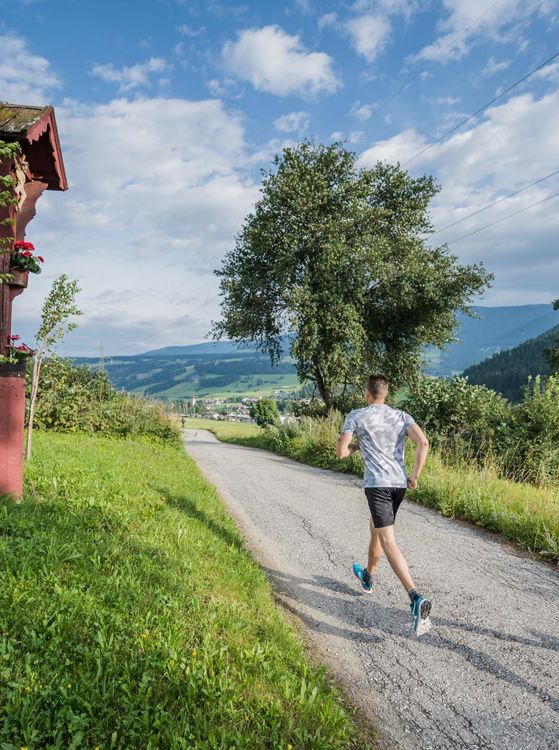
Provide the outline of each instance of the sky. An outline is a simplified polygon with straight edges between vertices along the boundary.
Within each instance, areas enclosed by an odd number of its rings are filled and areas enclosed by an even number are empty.
[[[69,185],[67,193],[46,192],[37,204],[37,217],[28,225],[27,238],[46,259],[44,271],[14,303],[14,332],[32,344],[43,300],[53,280],[63,272],[80,282],[81,323],[62,346],[61,353],[86,356],[139,353],[156,347],[200,342],[219,315],[218,280],[214,273],[258,197],[262,169],[269,168],[274,154],[306,137],[326,143],[341,139],[358,154],[362,168],[383,160],[403,163],[412,175],[433,174],[442,188],[432,205],[433,244],[446,243],[463,263],[483,262],[495,276],[494,285],[479,302],[487,306],[547,303],[559,296],[559,197],[559,175],[551,177],[443,232],[444,228],[559,169],[559,57],[446,137],[441,136],[559,51],[559,0],[357,0],[348,3],[307,0],[225,2],[177,0],[0,0],[0,100],[21,104],[54,104]]]

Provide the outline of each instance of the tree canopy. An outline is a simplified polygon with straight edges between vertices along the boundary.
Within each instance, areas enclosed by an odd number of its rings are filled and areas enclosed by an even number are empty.
[[[338,142],[328,146],[306,141],[275,156],[272,170],[263,173],[261,196],[252,213],[248,215],[234,245],[216,272],[221,281],[222,317],[212,328],[214,338],[227,337],[238,342],[252,341],[275,362],[279,361],[287,333],[300,380],[313,383],[327,405],[358,385],[370,371],[382,371],[397,385],[415,380],[420,371],[422,347],[428,344],[440,346],[452,340],[458,310],[469,312],[469,303],[486,288],[492,277],[481,264],[463,265],[443,247],[430,248],[425,239],[431,229],[428,205],[439,189],[430,176],[412,177],[398,165],[379,163],[372,169],[359,168],[357,156]]]

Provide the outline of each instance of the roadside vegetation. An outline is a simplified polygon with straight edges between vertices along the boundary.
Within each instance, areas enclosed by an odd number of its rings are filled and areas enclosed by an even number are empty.
[[[310,666],[298,639],[274,603],[267,578],[247,552],[219,498],[175,440],[162,441],[36,431],[34,455],[27,468],[27,492],[23,504],[0,499],[0,706],[0,746],[5,750],[52,748],[148,749],[177,748],[364,748],[368,744],[361,740],[322,670]]]
[[[118,391],[112,386],[104,369],[94,371],[84,365],[76,366],[69,360],[51,356],[43,364],[41,374],[41,387],[37,396],[34,418],[36,428],[68,432],[99,433],[124,437],[132,435],[144,435],[163,440],[172,439],[178,436],[177,426],[170,418],[162,403]]]

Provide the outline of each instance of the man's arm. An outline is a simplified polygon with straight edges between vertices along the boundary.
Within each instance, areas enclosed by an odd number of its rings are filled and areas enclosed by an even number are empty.
[[[409,489],[416,489],[418,480],[425,463],[429,448],[429,444],[425,435],[419,426],[414,423],[407,429],[407,435],[416,445],[414,464],[412,472],[407,479],[407,485]]]
[[[353,453],[359,449],[359,445],[355,443],[350,443],[354,433],[347,432],[341,434],[338,440],[336,449],[336,453],[337,457],[341,459],[349,457]]]

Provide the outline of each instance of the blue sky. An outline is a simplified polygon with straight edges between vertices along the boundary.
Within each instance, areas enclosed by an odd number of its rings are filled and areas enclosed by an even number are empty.
[[[133,353],[165,345],[200,341],[218,314],[216,268],[258,195],[260,171],[283,146],[309,135],[323,142],[345,138],[366,167],[381,159],[406,162],[441,134],[559,50],[559,0],[461,0],[425,1],[379,0],[336,3],[290,0],[285,3],[210,3],[164,0],[134,2],[65,0],[0,1],[0,99],[18,103],[54,103],[70,185],[69,193],[44,195],[27,235],[48,260],[44,272],[16,302],[14,328],[31,342],[41,302],[53,278],[64,271],[80,281],[83,320],[64,348],[67,353],[94,355],[102,344],[106,353]],[[431,210],[437,230],[559,168],[559,64],[557,60],[416,160],[409,167],[413,174],[433,173],[443,186]],[[432,239],[445,243],[465,262],[483,261],[497,277],[483,304],[523,304],[547,302],[559,295],[558,200],[551,200],[457,243],[453,240],[559,192],[559,179],[555,176]]]

